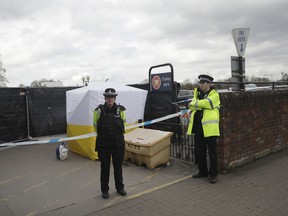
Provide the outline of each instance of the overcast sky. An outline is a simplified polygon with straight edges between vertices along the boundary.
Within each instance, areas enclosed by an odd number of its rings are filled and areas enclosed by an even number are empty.
[[[89,75],[93,82],[104,81],[108,79],[112,82],[127,84],[133,84],[138,83],[148,78],[148,71],[151,66],[170,62],[174,67],[174,76],[176,81],[180,82],[186,79],[195,80],[200,73],[207,73],[214,76],[215,80],[229,78],[231,74],[231,56],[237,56],[236,50],[231,32],[232,28],[251,28],[245,53],[246,63],[246,75],[280,79],[282,72],[288,73],[288,0],[198,0],[61,0],[0,0],[0,58],[6,71],[5,75],[9,82],[8,87],[16,87],[21,83],[28,85],[34,80],[47,79],[61,80],[65,86],[82,84],[81,77]]]

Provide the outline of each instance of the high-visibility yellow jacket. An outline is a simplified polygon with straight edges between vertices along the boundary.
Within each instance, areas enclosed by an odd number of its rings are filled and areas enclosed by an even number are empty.
[[[220,98],[218,92],[214,89],[213,89],[209,92],[208,96],[203,99],[198,99],[197,94],[198,96],[198,91],[196,87],[194,90],[194,95],[193,99],[189,105],[189,108],[192,112],[190,118],[189,126],[188,127],[187,134],[190,135],[192,134],[193,124],[195,112],[198,110],[203,110],[203,114],[202,121],[201,121],[204,134],[204,137],[216,136],[220,136],[219,124],[220,116],[219,112],[220,106]]]

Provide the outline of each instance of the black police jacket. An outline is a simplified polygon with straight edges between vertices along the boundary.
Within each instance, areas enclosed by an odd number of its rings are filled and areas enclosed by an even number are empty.
[[[124,123],[122,118],[121,120],[121,114],[125,109],[126,108],[120,105],[116,105],[114,102],[114,104],[110,109],[106,104],[104,105],[99,105],[96,109],[96,110],[100,108],[101,112],[99,119],[97,123],[97,133],[96,146],[96,150],[100,148],[106,148],[125,147],[124,134],[125,128]]]

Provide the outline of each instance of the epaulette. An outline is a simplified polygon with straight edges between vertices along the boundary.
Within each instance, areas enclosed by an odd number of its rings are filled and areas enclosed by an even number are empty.
[[[121,111],[125,111],[127,109],[125,107],[119,104],[120,105],[117,105]]]
[[[104,107],[104,106],[105,105],[101,104],[96,108],[95,109],[95,110],[100,109],[102,111]]]

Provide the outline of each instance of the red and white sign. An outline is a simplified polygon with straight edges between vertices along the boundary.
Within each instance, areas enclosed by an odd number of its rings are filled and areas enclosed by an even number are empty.
[[[159,89],[161,86],[161,79],[158,75],[154,75],[156,76],[153,76],[152,81],[152,87],[155,89]]]

